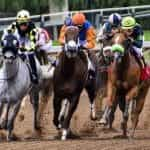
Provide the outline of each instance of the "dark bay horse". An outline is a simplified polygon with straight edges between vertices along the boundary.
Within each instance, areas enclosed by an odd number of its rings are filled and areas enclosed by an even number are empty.
[[[88,60],[86,55],[78,46],[78,35],[79,31],[77,27],[71,26],[66,29],[66,32],[65,37],[66,43],[62,52],[60,53],[59,58],[58,64],[56,67],[54,74],[54,97],[53,101],[54,109],[54,117],[53,121],[58,130],[62,129],[61,136],[61,140],[66,140],[70,123],[70,121],[74,112],[75,111],[79,101],[80,95],[84,87],[87,91],[90,99],[91,106],[93,106],[94,100],[95,95],[96,97],[96,88],[94,87],[96,84],[95,79],[89,81],[88,78]],[[66,111],[66,105],[69,105],[68,110],[66,115],[64,114]],[[94,57],[91,53],[90,57],[94,59]],[[62,103],[64,104],[62,107]]]
[[[137,61],[137,58],[131,52],[131,42],[127,40],[127,38],[124,33],[120,32],[115,35],[112,40],[112,50],[114,55],[114,59],[112,63],[109,68],[108,78],[107,87],[107,95],[106,99],[108,102],[108,108],[107,113],[109,116],[112,109],[113,102],[115,104],[115,100],[119,99],[119,105],[121,110],[123,114],[123,120],[121,125],[123,130],[123,136],[127,137],[127,131],[128,111],[130,101],[136,97],[138,93],[138,87],[140,83],[140,78],[141,70],[140,66]]]

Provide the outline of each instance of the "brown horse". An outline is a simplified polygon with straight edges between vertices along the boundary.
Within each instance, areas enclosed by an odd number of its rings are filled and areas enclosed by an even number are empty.
[[[127,38],[124,33],[120,32],[122,33],[118,33],[113,37],[112,42],[112,50],[114,54],[114,59],[112,63],[109,68],[108,78],[107,87],[107,95],[106,99],[108,102],[108,106],[106,110],[107,118],[109,116],[112,109],[112,106],[114,102],[115,104],[115,100],[119,99],[119,105],[121,110],[123,114],[123,123],[122,121],[123,136],[127,137],[127,131],[128,111],[130,101],[136,97],[138,93],[138,88],[140,81],[141,68],[137,61],[137,58],[131,52],[131,43]]]
[[[106,42],[104,42],[103,45],[103,47],[99,53],[98,58],[98,64],[99,62],[98,68],[98,72],[99,76],[98,74],[99,79],[97,84],[99,85],[98,87],[98,91],[96,101],[95,100],[96,104],[96,113],[97,119],[100,119],[103,111],[102,110],[103,99],[106,95],[106,91],[108,76],[108,68],[112,61],[112,56],[110,43]]]
[[[96,83],[96,79],[92,80],[88,80],[88,60],[86,55],[85,52],[78,47],[78,35],[79,31],[77,27],[71,26],[66,28],[65,40],[66,42],[63,50],[59,56],[58,63],[55,70],[54,75],[54,97],[53,101],[54,113],[54,117],[53,121],[58,130],[62,129],[61,138],[62,140],[66,140],[68,134],[68,130],[72,116],[78,104],[81,92],[85,87],[87,91],[90,99],[91,106],[93,106],[94,100],[95,95],[96,97],[96,87],[95,89]],[[89,56],[94,59],[93,53]],[[69,105],[67,113],[66,112],[66,106],[67,106]]]
[[[150,85],[150,81],[149,79],[147,80],[142,81],[139,87],[139,91],[138,94],[134,100],[132,104],[131,118],[132,124],[131,137],[135,136],[134,135],[134,133],[138,123],[140,114],[142,111],[145,101],[148,91]]]

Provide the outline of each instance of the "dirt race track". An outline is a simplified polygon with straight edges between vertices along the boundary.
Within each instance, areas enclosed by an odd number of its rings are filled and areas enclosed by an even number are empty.
[[[18,118],[16,119],[15,128],[15,133],[18,137],[22,139],[16,142],[12,142],[8,143],[3,140],[0,143],[0,150],[150,150],[150,119],[149,121],[150,115],[150,100],[149,102],[150,95],[150,91],[147,97],[146,102],[142,113],[140,118],[140,122],[136,131],[135,137],[133,140],[117,138],[116,139],[117,135],[121,135],[120,125],[121,117],[119,109],[116,114],[116,119],[114,123],[114,128],[117,130],[111,131],[105,130],[101,127],[95,125],[95,123],[90,121],[89,116],[89,103],[87,97],[87,95],[83,92],[76,112],[72,121],[72,125],[71,126],[74,132],[80,136],[80,138],[70,140],[63,142],[65,141],[56,140],[54,137],[57,133],[52,123],[53,110],[52,109],[52,100],[50,100],[49,104],[45,110],[43,122],[44,128],[43,137],[36,139],[28,139],[28,137],[32,136],[32,109],[31,105],[27,101],[25,112],[25,117],[24,121],[20,122]],[[129,125],[130,127],[130,122]]]

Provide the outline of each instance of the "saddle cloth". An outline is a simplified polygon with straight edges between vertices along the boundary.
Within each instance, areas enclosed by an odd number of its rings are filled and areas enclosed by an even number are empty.
[[[150,66],[148,66],[144,67],[141,71],[141,80],[144,81],[142,80],[146,80],[150,79]]]

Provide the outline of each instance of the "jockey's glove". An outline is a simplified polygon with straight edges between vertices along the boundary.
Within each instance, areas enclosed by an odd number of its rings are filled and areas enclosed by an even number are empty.
[[[20,51],[23,52],[27,51],[27,49],[23,47],[22,48],[21,46]]]
[[[85,45],[80,45],[79,48],[82,49],[87,49]]]
[[[32,48],[27,51],[33,52],[36,50],[33,48]]]

